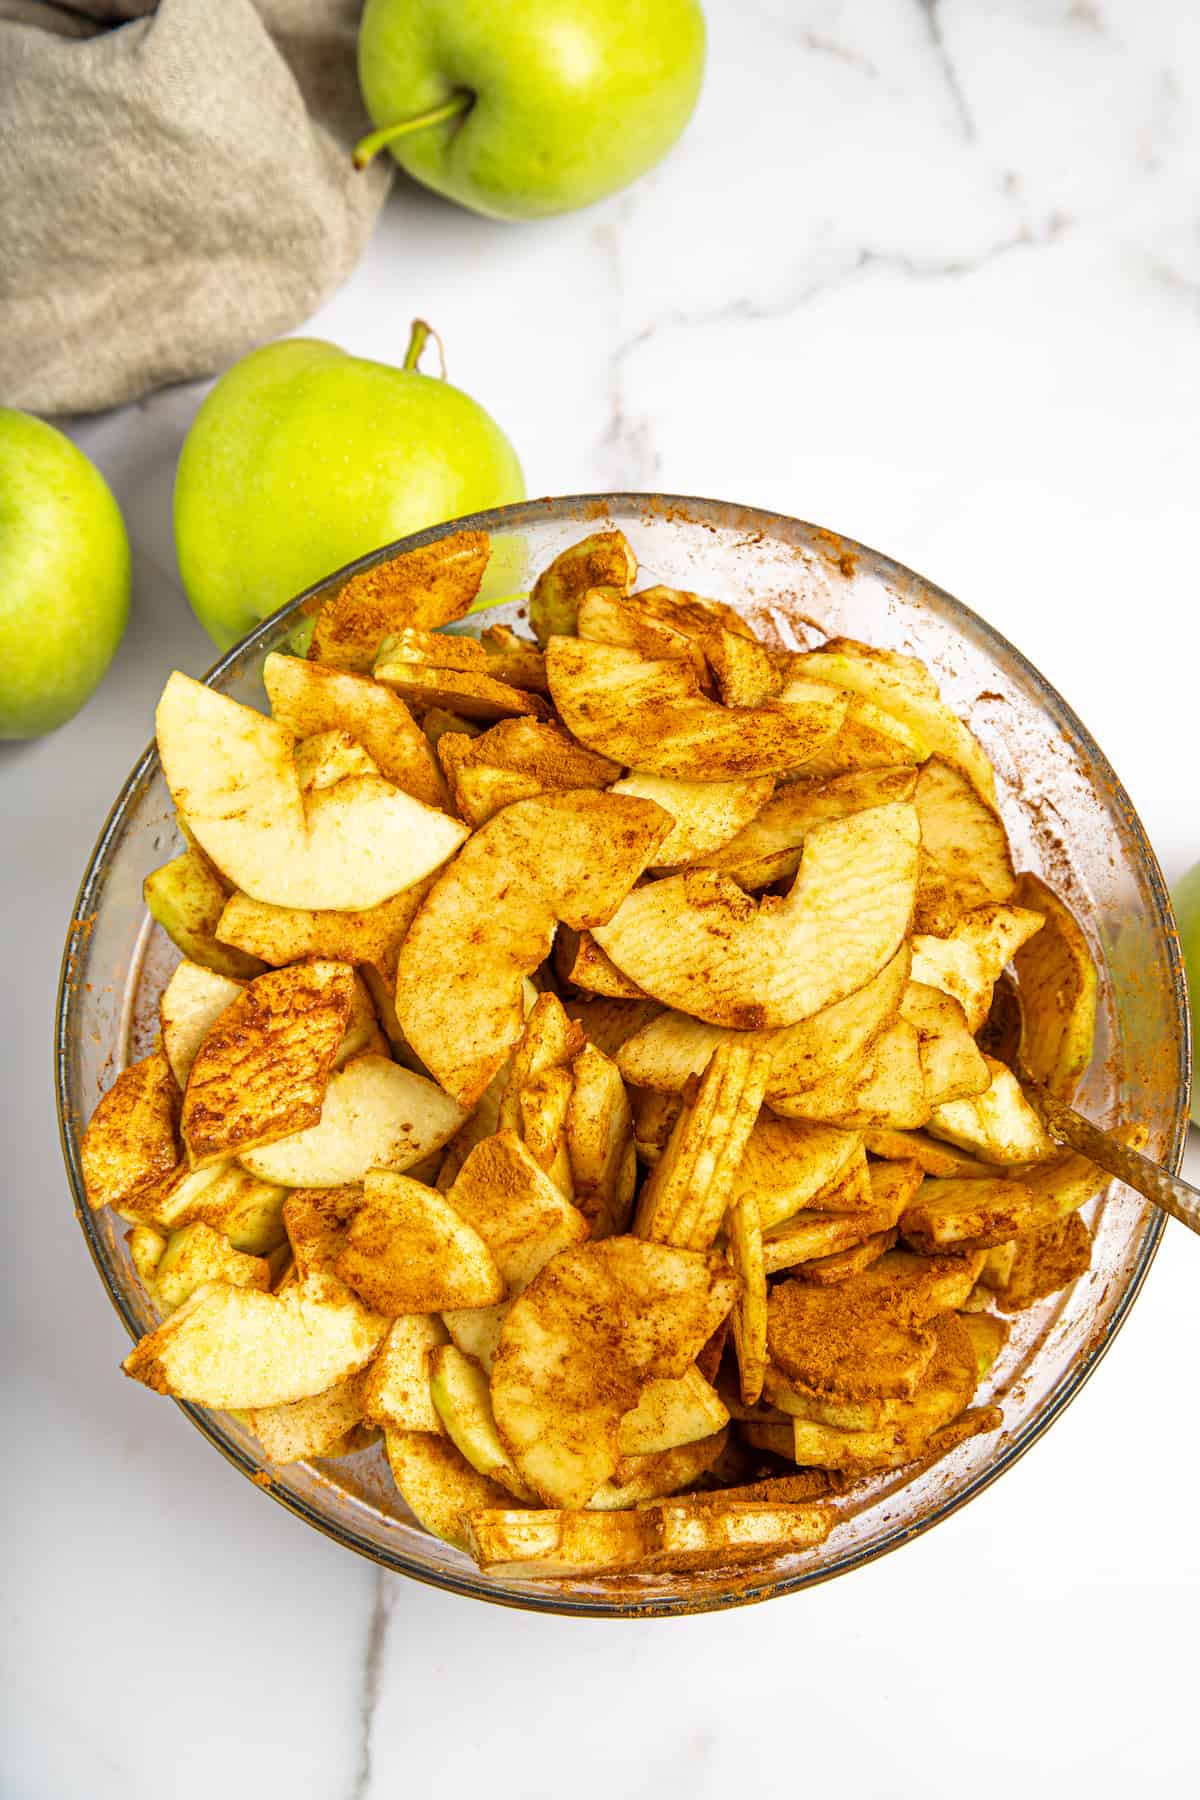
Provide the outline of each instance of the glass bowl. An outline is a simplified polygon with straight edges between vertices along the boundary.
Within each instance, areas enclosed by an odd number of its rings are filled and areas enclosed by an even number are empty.
[[[537,571],[585,532],[610,523],[627,533],[647,578],[729,601],[775,641],[796,649],[840,633],[922,656],[951,705],[972,724],[995,762],[1004,814],[1018,866],[1037,870],[1069,901],[1087,930],[1101,971],[1101,1015],[1095,1055],[1081,1090],[1081,1105],[1099,1123],[1137,1118],[1149,1129],[1149,1154],[1177,1168],[1186,1129],[1190,1059],[1182,961],[1163,878],[1137,816],[1101,750],[1061,697],[1008,642],[958,601],[884,556],[812,525],[730,503],[620,493],[529,502],[432,529],[361,559],[355,571],[467,524],[493,537],[491,593],[524,594]],[[467,1557],[424,1532],[400,1501],[378,1446],[343,1460],[271,1467],[252,1436],[230,1417],[186,1405],[181,1409],[237,1469],[311,1525],[388,1568],[476,1598],[538,1610],[597,1616],[651,1616],[713,1609],[781,1595],[856,1568],[935,1524],[978,1493],[1032,1446],[1095,1369],[1141,1287],[1162,1234],[1164,1218],[1116,1183],[1089,1211],[1094,1231],[1093,1267],[1072,1289],[1016,1317],[1008,1345],[979,1397],[1004,1405],[1003,1432],[972,1440],[928,1468],[877,1476],[838,1502],[839,1521],[825,1546],[748,1569],[604,1581],[512,1578],[480,1572]],[[63,1147],[81,1228],[115,1307],[132,1337],[153,1326],[153,1314],[129,1263],[121,1220],[86,1206],[79,1157],[81,1133],[98,1099],[125,1063],[147,1053],[157,1028],[157,998],[179,955],[144,910],[142,877],[179,849],[169,796],[152,747],[134,769],[108,818],[86,871],[65,948],[57,1022],[56,1072]],[[260,668],[268,651],[287,647],[302,605],[342,582],[344,569],[267,620],[211,670],[209,684],[242,702],[265,708]],[[519,623],[524,604],[511,599],[483,617]],[[479,629],[478,614],[455,629]]]

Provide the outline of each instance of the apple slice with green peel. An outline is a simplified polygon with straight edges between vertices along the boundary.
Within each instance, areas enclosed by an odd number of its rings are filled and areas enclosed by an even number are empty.
[[[178,965],[160,999],[159,1014],[163,1048],[180,1089],[185,1088],[194,1057],[209,1030],[226,1007],[242,995],[246,985],[186,959]]]
[[[609,529],[586,537],[562,552],[538,577],[530,596],[530,623],[543,649],[552,635],[572,635],[576,633],[579,603],[589,589],[608,588],[622,594],[630,593],[638,573],[636,558],[623,532]]]
[[[295,965],[260,976],[224,1007],[199,1044],[192,1061],[183,1102],[181,1129],[194,1168],[295,1133],[320,1121],[325,1091],[350,1018],[355,978],[348,965],[326,961]]]
[[[238,1287],[251,1287],[266,1291],[270,1285],[270,1266],[265,1258],[246,1254],[235,1249],[223,1235],[203,1222],[195,1222],[171,1234],[155,1271],[154,1292],[164,1315],[174,1312],[205,1282],[217,1281]]]
[[[478,596],[491,550],[486,532],[462,531],[389,559],[351,577],[337,593],[320,605],[308,653],[310,660],[337,669],[369,674],[383,639],[407,626],[435,629],[465,616]]]
[[[555,1256],[508,1309],[492,1371],[491,1394],[498,1429],[519,1476],[549,1504],[583,1506],[618,1467],[620,1419],[638,1403],[643,1388],[651,1378],[682,1376],[732,1306],[737,1282],[723,1259],[623,1237],[584,1244]]]
[[[445,1089],[466,1108],[474,1105],[506,1058],[523,1028],[522,981],[547,958],[559,919],[581,930],[611,916],[672,826],[668,815],[650,802],[583,790],[539,797],[509,806],[474,833],[452,865],[437,881],[411,927],[399,959],[396,1002],[400,1023],[413,1049]],[[464,965],[463,944],[471,944],[472,955]]]
[[[916,733],[928,746],[926,751],[963,770],[988,805],[995,805],[995,776],[990,761],[977,739],[941,698],[936,682],[924,663],[915,658],[846,638],[835,638],[817,650],[795,658],[792,666],[798,675],[849,690],[874,703]]]
[[[94,1209],[110,1206],[117,1210],[138,1209],[174,1171],[180,1159],[179,1127],[181,1095],[164,1051],[158,1049],[148,1057],[124,1069],[100,1101],[87,1127],[81,1148],[81,1161],[88,1204]]]
[[[774,777],[765,776],[750,780],[716,781],[689,781],[636,772],[614,783],[609,791],[648,799],[663,807],[675,821],[674,829],[656,852],[661,866],[685,864],[705,859],[736,835],[769,800],[774,788]]]
[[[536,1498],[517,1475],[502,1444],[495,1423],[487,1375],[476,1363],[450,1343],[435,1350],[430,1357],[430,1391],[434,1406],[451,1441],[477,1472],[498,1482],[517,1499],[536,1504]]]
[[[363,1053],[330,1078],[318,1124],[240,1155],[243,1166],[263,1179],[291,1187],[333,1187],[360,1182],[370,1169],[408,1170],[451,1139],[467,1117],[464,1110],[434,1083],[379,1055]]]
[[[386,1454],[396,1486],[413,1515],[428,1532],[462,1550],[471,1548],[465,1519],[473,1510],[506,1508],[512,1497],[505,1488],[475,1471],[448,1438],[421,1431],[387,1430],[385,1434]]]
[[[387,1328],[387,1320],[370,1312],[346,1287],[328,1277],[312,1276],[277,1295],[212,1281],[200,1287],[171,1317],[138,1343],[122,1365],[127,1374],[160,1394],[224,1409],[275,1406],[320,1393],[368,1364]]]
[[[430,1357],[435,1350],[446,1343],[446,1331],[440,1319],[430,1314],[408,1314],[395,1318],[377,1354],[362,1379],[362,1409],[365,1419],[393,1430],[441,1433],[444,1429],[430,1392]]]
[[[701,870],[652,882],[628,895],[609,924],[592,928],[597,942],[620,969],[652,997],[710,1023],[744,1029],[791,1025],[850,995],[877,975],[899,950],[908,929],[916,886],[919,842],[918,820],[911,804],[894,803],[816,825],[807,838],[799,872],[788,895],[754,902],[724,874]]]
[[[489,1307],[469,1309],[449,1309],[442,1314],[442,1319],[453,1343],[465,1355],[470,1357],[490,1374],[509,1304],[505,1301]]]
[[[334,1262],[334,1272],[375,1310],[393,1317],[407,1313],[435,1313],[447,1308],[487,1306],[504,1298],[505,1282],[485,1241],[440,1192],[392,1171],[372,1170],[366,1174],[362,1202],[348,1222],[342,1247]]]
[[[312,958],[340,961],[375,970],[390,990],[394,984],[400,946],[435,877],[431,876],[374,907],[342,912],[272,906],[239,893],[225,900],[216,928],[219,944],[237,946],[234,953],[249,952],[245,960],[254,964],[250,974],[262,973],[264,964],[277,967]]]
[[[755,890],[794,876],[800,864],[804,839],[817,823],[886,804],[912,800],[918,772],[910,766],[848,773],[826,780],[788,780],[734,837],[700,859],[705,866],[729,873],[745,890]]]
[[[292,734],[270,720],[175,671],[168,681],[156,713],[158,744],[167,786],[205,852],[235,887],[268,904],[316,909],[361,909],[375,906],[426,876],[450,857],[468,834],[466,826],[421,803],[377,775],[356,776],[303,796],[296,768]]]
[[[681,1377],[650,1382],[646,1385],[636,1406],[623,1416],[618,1427],[618,1448],[622,1457],[650,1455],[710,1437],[727,1425],[729,1413],[712,1386],[694,1365]]]
[[[299,658],[272,652],[264,661],[262,678],[275,720],[300,740],[331,729],[346,732],[371,757],[380,774],[419,801],[433,807],[445,806],[446,788],[431,744],[402,701],[372,679]]]
[[[234,943],[219,941],[216,934],[229,900],[227,891],[204,855],[197,851],[190,849],[147,875],[143,884],[143,896],[149,912],[189,961],[236,980],[247,980],[262,972],[267,959]]]
[[[684,780],[729,781],[776,775],[799,766],[835,733],[845,714],[847,700],[834,688],[816,686],[798,705],[728,708],[704,695],[694,665],[684,660],[652,660],[625,648],[557,636],[547,644],[546,661],[549,689],[565,726],[585,746],[644,773]]]

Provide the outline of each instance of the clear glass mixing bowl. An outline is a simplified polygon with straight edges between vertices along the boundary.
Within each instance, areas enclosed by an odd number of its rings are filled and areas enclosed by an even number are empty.
[[[996,764],[1003,812],[1019,866],[1038,870],[1071,903],[1087,930],[1102,973],[1101,1023],[1081,1105],[1101,1123],[1138,1119],[1149,1129],[1149,1154],[1177,1168],[1186,1131],[1189,1066],[1188,1026],[1179,946],[1162,876],[1134,810],[1101,750],[1061,697],[1008,642],[959,602],[885,556],[797,520],[723,503],[631,493],[530,502],[458,521],[490,533],[494,546],[492,589],[519,594],[557,553],[586,532],[611,523],[627,532],[646,578],[732,602],[778,643],[801,648],[838,633],[917,654],[929,663],[950,703],[976,730]],[[512,1579],[486,1573],[418,1526],[398,1497],[378,1446],[345,1460],[276,1467],[265,1463],[255,1439],[231,1418],[190,1406],[181,1409],[237,1469],[317,1529],[393,1570],[484,1600],[572,1615],[647,1616],[712,1609],[777,1596],[845,1572],[914,1537],[972,1498],[1030,1448],[1095,1369],[1141,1287],[1162,1234],[1164,1219],[1118,1183],[1092,1209],[1095,1243],[1091,1275],[1016,1320],[1010,1341],[980,1398],[1002,1402],[1006,1426],[915,1475],[880,1475],[838,1503],[839,1522],[825,1546],[745,1570],[620,1581]],[[154,1039],[158,996],[178,956],[142,905],[142,877],[179,849],[170,799],[152,747],[125,783],[91,856],[65,946],[57,1025],[56,1076],[64,1152],[81,1228],[116,1310],[133,1337],[151,1327],[154,1318],[127,1258],[122,1221],[85,1204],[79,1156],[81,1134],[101,1093]],[[270,618],[214,667],[207,681],[236,699],[266,709],[260,674],[265,654],[287,645],[300,606],[344,580],[344,569]],[[358,570],[457,528],[447,524],[384,548],[352,566]],[[525,610],[518,599],[483,617],[519,623]],[[479,629],[478,614],[455,629]]]

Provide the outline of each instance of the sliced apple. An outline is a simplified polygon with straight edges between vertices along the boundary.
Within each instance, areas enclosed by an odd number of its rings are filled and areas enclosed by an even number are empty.
[[[870,1208],[870,1198],[860,1134],[816,1122],[780,1118],[765,1109],[759,1116],[742,1151],[734,1182],[734,1193],[752,1192],[758,1204],[764,1232],[808,1206],[828,1211],[824,1196],[853,1169],[856,1185],[867,1188],[862,1206],[846,1210]]]
[[[734,837],[702,859],[706,866],[727,872],[746,890],[758,889],[794,876],[800,864],[805,838],[816,824],[882,805],[911,801],[917,783],[917,770],[908,766],[844,774],[828,780],[789,780]]]
[[[729,1418],[729,1413],[712,1386],[694,1365],[684,1375],[675,1379],[652,1381],[646,1385],[636,1406],[623,1416],[618,1427],[618,1448],[622,1457],[656,1454],[707,1438],[722,1430]]]
[[[349,1290],[326,1277],[312,1276],[277,1295],[218,1282],[204,1284],[166,1321],[138,1343],[122,1364],[127,1374],[159,1393],[213,1407],[239,1409],[275,1406],[320,1393],[368,1364],[387,1327],[387,1320],[367,1310]]]
[[[492,1409],[488,1379],[480,1366],[450,1343],[437,1348],[430,1357],[432,1399],[447,1435],[475,1470],[505,1487],[517,1499],[530,1502],[537,1500],[517,1475],[500,1440]]]
[[[845,638],[830,639],[821,649],[797,659],[807,679],[828,683],[865,697],[916,733],[927,745],[926,754],[934,754],[966,773],[985,802],[995,804],[995,779],[990,761],[977,739],[941,699],[937,685],[926,665],[912,657]]]
[[[464,1121],[465,1110],[433,1083],[379,1055],[367,1053],[352,1060],[328,1082],[319,1124],[241,1154],[243,1165],[261,1178],[294,1187],[329,1187],[361,1182],[369,1169],[408,1170],[449,1141]]]
[[[555,1256],[508,1309],[492,1371],[491,1392],[497,1427],[520,1477],[549,1504],[583,1506],[618,1466],[620,1419],[636,1405],[649,1379],[682,1376],[732,1305],[737,1282],[722,1259],[620,1236],[579,1246]]]
[[[1056,1155],[1056,1146],[1023,1093],[1014,1075],[1004,1064],[985,1058],[991,1082],[983,1093],[936,1107],[929,1121],[929,1132],[987,1163],[1022,1164],[1046,1160]]]
[[[767,1274],[795,1268],[852,1248],[875,1236],[892,1228],[888,1214],[881,1209],[868,1213],[835,1213],[817,1209],[800,1211],[763,1233],[763,1264]]]
[[[616,530],[607,530],[590,535],[562,552],[536,580],[530,598],[530,622],[539,643],[544,647],[553,634],[575,634],[579,602],[590,588],[605,588],[624,594],[630,591],[637,576],[637,561],[623,533]]]
[[[616,1059],[622,1047],[663,1010],[657,1002],[646,1000],[625,1000],[600,996],[595,998],[568,999],[564,1004],[569,1016],[581,1025],[586,1036],[605,1056]]]
[[[539,995],[526,1017],[523,1031],[512,1057],[508,1079],[498,1114],[498,1129],[509,1132],[519,1131],[521,1123],[520,1095],[528,1082],[548,1069],[566,1069],[583,1045],[583,1032],[567,1015],[557,995],[547,992]]]
[[[361,1403],[364,1418],[393,1430],[441,1433],[444,1429],[430,1391],[430,1358],[432,1353],[448,1339],[440,1318],[426,1314],[408,1314],[394,1318],[374,1360],[362,1378]]]
[[[1014,904],[1043,916],[1043,928],[1017,950],[1013,959],[1019,985],[1021,1024],[1020,1055],[1030,1074],[1058,1098],[1069,1101],[1092,1057],[1098,999],[1098,973],[1086,938],[1070,909],[1036,876],[1028,873],[1021,875],[1013,895]]]
[[[389,634],[407,626],[436,628],[466,615],[477,596],[491,552],[486,533],[463,531],[384,561],[350,578],[341,589],[320,606],[308,654],[313,661],[339,669],[369,673],[380,643]]]
[[[1027,908],[998,903],[979,907],[964,916],[946,938],[917,933],[912,940],[913,957],[911,979],[949,992],[963,1006],[968,1029],[973,1035],[981,1030],[987,1018],[994,984],[1005,966],[1031,937],[1043,928],[1043,914]]]
[[[964,1012],[958,1001],[938,988],[911,981],[906,988],[900,1007],[902,1017],[917,1030],[926,1101],[934,1106],[984,1093],[991,1080],[987,1064],[967,1026]]]
[[[221,1281],[237,1287],[253,1287],[266,1291],[270,1285],[270,1266],[265,1258],[246,1254],[235,1249],[222,1234],[203,1222],[195,1222],[171,1234],[156,1268],[154,1280],[154,1293],[164,1315],[175,1311],[206,1281]]]
[[[692,1486],[720,1460],[728,1443],[728,1429],[722,1428],[717,1432],[670,1449],[648,1454],[621,1457],[611,1479],[603,1483],[587,1503],[588,1510],[615,1511],[644,1505]]]
[[[370,908],[419,881],[451,856],[466,834],[466,827],[375,775],[358,776],[302,796],[294,759],[292,734],[270,720],[175,671],[167,683],[155,717],[163,771],[173,797],[207,854],[237,889],[272,905],[334,910]]]
[[[81,1148],[81,1161],[88,1204],[95,1209],[109,1206],[119,1210],[134,1208],[171,1176],[180,1159],[178,1128],[182,1098],[165,1053],[158,1049],[148,1057],[125,1068],[100,1101],[85,1132]]]
[[[1088,1271],[1091,1258],[1091,1236],[1086,1224],[1076,1211],[1023,1234],[1016,1241],[1011,1265],[997,1295],[997,1303],[1004,1312],[1020,1311],[1069,1286]]]
[[[392,1171],[372,1170],[366,1174],[362,1202],[349,1221],[342,1246],[334,1262],[334,1272],[374,1310],[393,1317],[406,1313],[434,1313],[447,1308],[486,1306],[505,1298],[505,1282],[485,1241],[440,1192]]]
[[[256,961],[254,972],[261,972],[262,963],[277,967],[312,958],[325,959],[373,968],[390,989],[394,983],[399,950],[410,924],[434,879],[429,877],[372,908],[340,912],[272,906],[236,893],[225,902],[216,929],[219,941],[249,952]]]
[[[942,936],[952,930],[962,915],[990,902],[1004,903],[1014,896],[1015,879],[1005,829],[998,815],[963,772],[938,757],[931,757],[921,768],[913,798],[921,824],[922,851],[915,916],[916,929]]]
[[[543,693],[547,691],[544,657],[534,642],[522,638],[507,625],[499,624],[485,628],[480,635],[480,644],[485,653],[488,672],[514,686]]]
[[[320,1394],[275,1407],[251,1409],[248,1421],[251,1429],[258,1438],[268,1462],[279,1464],[347,1454],[367,1441],[363,1426],[362,1394],[364,1377],[361,1373],[348,1376]]]
[[[832,1074],[792,1095],[771,1095],[769,1105],[783,1116],[827,1121],[845,1128],[861,1130],[879,1126],[910,1129],[925,1125],[931,1118],[921,1057],[921,1040],[916,1028],[903,1018],[894,1021],[871,1043],[862,1062],[834,1070]]]
[[[892,1227],[876,1232],[842,1249],[826,1253],[796,1265],[795,1272],[798,1279],[818,1285],[832,1285],[868,1268],[896,1244],[898,1237],[898,1227]]]
[[[982,1178],[994,1173],[987,1165],[946,1144],[940,1143],[922,1131],[908,1131],[885,1127],[869,1127],[862,1134],[866,1149],[873,1156],[895,1162],[915,1161],[924,1174],[942,1177]]]
[[[616,1064],[589,1042],[575,1057],[571,1066],[572,1089],[566,1119],[566,1138],[575,1204],[590,1222],[595,1236],[614,1235],[627,1229],[636,1186],[637,1172],[632,1115],[625,1087]]]
[[[160,999],[159,1014],[163,1048],[180,1089],[185,1088],[194,1057],[209,1030],[226,1007],[242,995],[245,984],[186,959],[178,965]]]
[[[900,1230],[905,1242],[919,1251],[933,1253],[967,1244],[976,1249],[1000,1244],[1031,1227],[1036,1205],[1033,1191],[1019,1180],[996,1177],[988,1180],[926,1179],[900,1220]]]
[[[318,962],[272,971],[257,978],[223,1009],[202,1040],[192,1062],[183,1103],[182,1132],[194,1168],[263,1145],[309,1127],[321,1118],[324,1094],[350,1017],[354,985],[353,971],[344,963]]]
[[[462,1106],[473,1106],[507,1056],[523,1027],[522,982],[547,956],[558,919],[582,930],[610,917],[671,827],[669,817],[650,802],[588,791],[542,796],[510,806],[474,833],[458,858],[437,882],[414,921],[400,955],[397,981],[397,1009],[404,1032],[423,1063]]]
[[[291,656],[272,653],[265,659],[262,676],[274,719],[299,740],[332,729],[346,732],[371,757],[381,775],[414,798],[434,808],[445,805],[446,790],[432,745],[401,700],[372,679]]]
[[[645,1566],[657,1541],[657,1531],[648,1514],[639,1511],[523,1510],[495,1506],[471,1510],[467,1516],[466,1545],[481,1569],[509,1577],[562,1578],[611,1574]]]
[[[228,891],[205,856],[196,849],[190,849],[147,875],[143,884],[143,895],[147,909],[188,960],[232,979],[250,979],[263,971],[263,962],[254,954],[219,941],[215,935],[227,903]]]
[[[799,776],[822,779],[903,769],[921,762],[930,754],[932,746],[927,736],[910,722],[904,722],[860,694],[848,692],[845,716],[837,732],[796,772]],[[778,698],[784,703],[811,692],[814,684],[810,677],[788,679]]]
[[[445,1435],[394,1429],[385,1431],[386,1456],[398,1490],[421,1527],[461,1550],[473,1550],[466,1522],[468,1515],[485,1509],[507,1509],[512,1497],[503,1486],[477,1473]]]
[[[640,1237],[694,1251],[706,1251],[712,1246],[734,1194],[734,1186],[741,1159],[762,1105],[768,1065],[765,1054],[724,1043],[715,1052],[693,1099],[684,1103],[664,1149],[640,1194],[635,1228]]]
[[[694,666],[681,660],[649,660],[630,650],[558,636],[547,645],[547,673],[551,694],[565,726],[586,747],[646,773],[686,780],[728,781],[774,775],[799,766],[833,735],[845,714],[846,701],[834,688],[816,688],[797,705],[750,708],[725,707],[703,694]]]
[[[793,1024],[846,997],[875,977],[899,950],[907,930],[915,892],[919,834],[913,807],[897,802],[815,826],[807,838],[800,871],[788,895],[754,902],[723,874],[700,870],[650,883],[628,895],[609,924],[593,928],[596,940],[619,968],[651,996],[708,1022],[743,1029]]]
[[[525,1145],[510,1131],[485,1138],[470,1152],[446,1196],[453,1211],[479,1234],[494,1258],[508,1294],[522,1290],[559,1251],[582,1243],[590,1232],[586,1217],[565,1199],[561,1191],[538,1166]]]
[[[556,935],[554,954],[555,972],[560,982],[604,998],[632,1000],[646,999],[643,990],[617,968],[588,931],[576,931],[560,924]]]
[[[659,1571],[689,1572],[754,1562],[816,1548],[826,1540],[837,1518],[829,1507],[807,1504],[737,1503],[718,1493],[710,1502],[692,1500],[667,1502],[654,1509],[659,1534],[648,1566]]]
[[[687,864],[702,859],[732,839],[769,800],[775,784],[772,776],[730,781],[691,781],[636,772],[614,783],[610,791],[652,800],[670,814],[675,822],[672,832],[656,851],[661,865]]]
[[[667,1092],[681,1092],[689,1079],[702,1073],[716,1047],[726,1041],[768,1054],[771,1066],[767,1095],[793,1093],[863,1058],[871,1044],[896,1017],[907,984],[910,956],[904,944],[876,976],[848,996],[792,1026],[746,1031],[712,1025],[676,1011],[661,1012],[618,1050],[617,1061],[625,1078],[633,1084]]]
[[[753,1192],[743,1188],[730,1205],[725,1223],[730,1260],[739,1278],[739,1293],[732,1312],[732,1330],[740,1380],[740,1396],[744,1405],[753,1406],[761,1397],[767,1361],[767,1264],[757,1198]]]
[[[288,1195],[281,1214],[298,1275],[303,1278],[311,1274],[331,1274],[336,1260],[345,1244],[346,1231],[352,1218],[364,1201],[361,1185],[324,1188],[298,1188]]]

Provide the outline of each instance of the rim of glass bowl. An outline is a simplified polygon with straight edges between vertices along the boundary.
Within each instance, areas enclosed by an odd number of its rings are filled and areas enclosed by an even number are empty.
[[[326,1536],[379,1565],[435,1587],[519,1610],[608,1618],[674,1616],[746,1605],[807,1588],[862,1567],[939,1524],[1000,1478],[1051,1426],[1093,1373],[1114,1340],[1140,1292],[1163,1235],[1166,1215],[1151,1213],[1145,1225],[1136,1264],[1108,1326],[1073,1363],[1043,1408],[961,1491],[945,1497],[917,1520],[897,1524],[876,1543],[857,1547],[822,1566],[740,1582],[734,1589],[641,1598],[624,1590],[611,1599],[531,1591],[500,1592],[465,1574],[433,1568],[401,1552],[392,1553],[270,1481],[264,1488],[271,1497]],[[780,528],[827,539],[834,535],[792,517],[730,502],[653,493],[617,492],[533,500],[477,513],[425,529],[366,554],[322,579],[269,616],[213,665],[203,678],[209,685],[279,632],[280,625],[312,600],[399,552],[432,543],[457,530],[478,529],[494,536],[548,519],[591,518],[599,522],[608,511],[628,510],[673,515],[685,522],[779,533]],[[1066,724],[1126,818],[1154,904],[1156,925],[1163,939],[1178,1023],[1177,1115],[1165,1155],[1169,1166],[1178,1169],[1186,1140],[1191,1069],[1190,1023],[1180,944],[1165,880],[1137,813],[1102,749],[1066,702],[1033,664],[985,620],[937,585],[918,575],[915,579],[957,623],[985,640],[1024,674],[1045,709]],[[55,1083],[61,1142],[81,1231],[113,1305],[132,1339],[140,1329],[111,1274],[93,1213],[87,1206],[79,1157],[69,1120],[68,1066],[79,983],[72,979],[77,938],[70,930],[61,967],[55,1027]],[[81,921],[94,911],[102,895],[109,853],[121,836],[126,816],[158,764],[153,743],[136,763],[104,823],[81,883],[72,918]],[[245,1476],[262,1489],[264,1466],[227,1439],[209,1411],[177,1400],[190,1422]],[[867,566],[911,577],[914,572],[840,532],[836,542]]]

